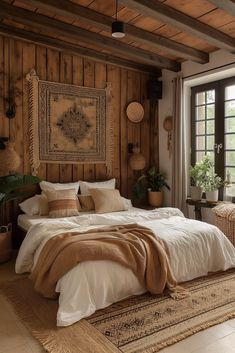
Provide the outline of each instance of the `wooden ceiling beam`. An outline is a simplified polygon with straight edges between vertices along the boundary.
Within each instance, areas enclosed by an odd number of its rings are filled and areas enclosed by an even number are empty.
[[[153,67],[149,66],[136,62],[131,61],[116,57],[112,55],[102,53],[94,50],[69,43],[59,39],[55,39],[38,33],[31,32],[1,23],[0,24],[0,34],[5,35],[3,36],[11,37],[32,43],[45,46],[54,49],[61,51],[66,52],[73,55],[77,55],[94,60],[130,69],[132,69],[150,73],[158,77],[161,76],[161,71]]]
[[[64,37],[65,36],[69,38],[77,40],[104,48],[110,50],[114,53],[124,55],[134,60],[138,60],[147,65],[161,69],[163,68],[175,71],[179,71],[181,67],[180,63],[163,57],[154,53],[135,47],[114,39],[77,27],[43,15],[38,14],[34,12],[3,3],[0,5],[0,18],[13,20],[30,27],[35,28],[40,31],[53,32]]]
[[[235,0],[209,0],[210,2],[219,8],[223,9],[224,10],[230,14],[230,15],[235,16]]]
[[[219,48],[223,48],[233,52],[235,51],[235,39],[218,30],[187,15],[181,12],[176,10],[171,7],[157,1],[149,0],[119,0],[122,4],[144,15],[171,25],[178,28],[183,31],[200,38],[214,45]]]
[[[81,21],[88,25],[95,26],[106,31],[111,31],[111,26],[114,19],[101,13],[95,11],[66,0],[20,0],[25,3],[55,13],[59,15],[68,17],[72,19]],[[179,56],[181,58],[194,61],[200,63],[205,63],[209,61],[209,56],[208,54],[164,37],[144,30],[129,24],[125,22],[125,31],[129,38],[135,41],[141,42],[143,44],[148,45],[155,49],[161,49],[173,55]]]

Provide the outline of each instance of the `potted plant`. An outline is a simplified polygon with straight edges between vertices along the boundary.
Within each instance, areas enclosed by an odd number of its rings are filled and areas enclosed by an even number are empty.
[[[0,263],[7,261],[10,259],[12,251],[11,236],[11,229],[12,225],[10,224],[4,225],[6,221],[5,209],[8,202],[30,196],[33,193],[23,189],[29,185],[36,184],[41,180],[37,177],[28,175],[24,175],[20,173],[16,173],[14,174],[0,177]]]
[[[164,186],[169,190],[171,189],[170,188],[166,181],[166,177],[165,174],[158,172],[157,168],[153,166],[144,174],[138,179],[133,188],[133,192],[134,198],[138,200],[142,200],[146,198],[148,195],[148,201],[151,206],[157,207],[161,207],[163,203],[163,194],[162,189]]]
[[[193,166],[192,165],[189,172],[191,179],[191,185],[190,189],[191,193],[191,199],[195,201],[201,200],[202,196],[204,182],[205,182],[207,177],[207,173],[213,168],[213,163],[210,157],[208,156],[204,156],[204,158]]]
[[[207,173],[207,177],[204,182],[203,187],[204,185],[204,190],[206,194],[206,198],[207,202],[217,202],[218,200],[218,194],[220,186],[224,185],[223,184],[222,179],[212,170]]]

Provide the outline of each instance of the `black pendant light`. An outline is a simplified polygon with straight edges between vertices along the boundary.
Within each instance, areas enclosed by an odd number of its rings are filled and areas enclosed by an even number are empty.
[[[119,22],[117,18],[118,8],[118,0],[116,0],[116,21],[112,23],[112,37],[117,38],[123,38],[125,35],[124,27],[124,23],[120,21]]]

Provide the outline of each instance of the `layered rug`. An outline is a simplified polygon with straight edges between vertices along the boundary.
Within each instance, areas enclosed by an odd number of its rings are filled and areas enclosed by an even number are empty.
[[[177,342],[201,330],[235,317],[235,270],[219,273],[185,283],[184,286],[190,291],[190,296],[180,300],[173,300],[169,295],[153,296],[147,293],[143,295],[130,298],[112,305],[107,308],[98,311],[90,317],[66,328],[56,328],[56,313],[58,305],[56,301],[44,299],[34,292],[30,281],[24,278],[1,286],[1,291],[13,306],[17,314],[35,338],[39,340],[45,349],[51,353],[105,352],[114,353],[118,352],[129,353],[154,353],[167,346]]]

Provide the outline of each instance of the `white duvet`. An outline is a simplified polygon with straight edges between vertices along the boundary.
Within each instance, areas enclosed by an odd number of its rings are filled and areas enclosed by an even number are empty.
[[[138,223],[149,228],[163,240],[169,252],[170,263],[177,282],[181,282],[205,275],[209,272],[228,269],[235,266],[235,249],[224,234],[216,227],[206,223],[184,218],[183,214],[177,209],[169,208],[164,208],[151,211],[146,211],[133,209],[123,212],[104,214],[100,215],[96,214],[65,218],[57,220],[51,220],[31,226],[21,246],[16,262],[16,273],[31,272],[46,241],[56,235],[68,231],[83,231],[103,226],[132,223]],[[147,290],[141,285],[131,270],[125,268],[117,263],[109,261],[88,261],[79,264],[62,277],[57,284],[56,291],[60,293],[59,300],[59,307],[57,315],[57,326],[66,326],[92,314],[97,310],[132,295],[141,294]]]

